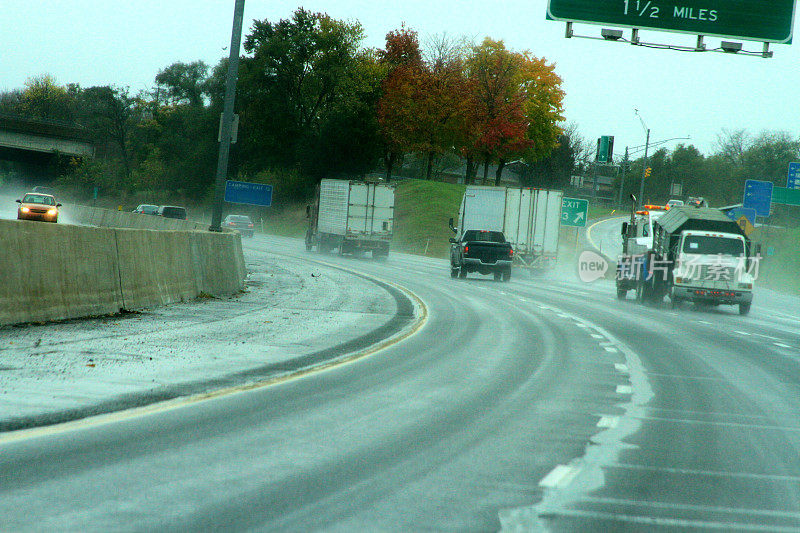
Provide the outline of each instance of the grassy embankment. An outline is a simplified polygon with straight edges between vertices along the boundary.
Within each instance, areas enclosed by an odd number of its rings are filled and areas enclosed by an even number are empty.
[[[779,291],[800,294],[800,252],[797,247],[800,242],[800,228],[783,228],[762,226],[756,229],[751,236],[753,241],[762,245],[762,254],[764,258],[759,266],[757,285],[770,288]],[[769,256],[770,251],[775,253]]]
[[[432,257],[449,257],[449,238],[454,236],[448,226],[448,219],[452,217],[457,220],[459,208],[465,189],[464,185],[418,180],[408,180],[397,185],[395,200],[395,229],[393,246],[396,250],[419,255],[426,255]]]

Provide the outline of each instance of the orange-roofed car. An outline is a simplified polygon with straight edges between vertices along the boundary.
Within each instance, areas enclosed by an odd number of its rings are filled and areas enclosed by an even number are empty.
[[[40,193],[26,193],[22,199],[17,201],[20,205],[18,209],[17,219],[22,220],[36,220],[56,223],[58,219],[59,208],[62,204],[56,202],[54,196]]]

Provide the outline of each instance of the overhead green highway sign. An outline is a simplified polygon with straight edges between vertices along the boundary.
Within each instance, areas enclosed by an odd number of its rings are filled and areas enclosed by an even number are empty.
[[[771,0],[767,1],[739,0],[549,0],[547,14],[548,19],[570,22],[578,22],[644,29],[648,29],[778,43],[791,43],[795,4],[795,0]]]

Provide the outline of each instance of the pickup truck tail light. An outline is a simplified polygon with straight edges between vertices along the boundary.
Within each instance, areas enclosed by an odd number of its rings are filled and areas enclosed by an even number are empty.
[[[465,245],[464,248],[464,253],[468,253],[469,249],[468,245]]]
[[[513,256],[514,252],[513,249],[509,249],[509,255],[510,257]]]

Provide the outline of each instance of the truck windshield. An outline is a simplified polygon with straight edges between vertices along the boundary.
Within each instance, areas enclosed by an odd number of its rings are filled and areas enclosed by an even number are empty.
[[[462,241],[478,241],[487,242],[504,243],[506,241],[502,232],[477,230],[467,230],[464,234]]]
[[[745,252],[743,241],[736,239],[707,236],[690,235],[685,238],[683,248],[684,253],[711,255],[718,255],[718,254],[741,257]]]

